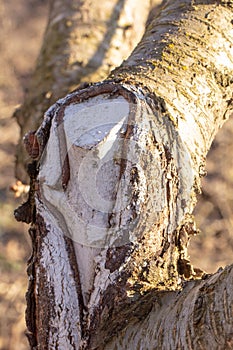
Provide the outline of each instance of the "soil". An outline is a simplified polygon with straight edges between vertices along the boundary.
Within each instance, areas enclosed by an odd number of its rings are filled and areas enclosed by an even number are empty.
[[[20,0],[16,1],[10,0],[0,0],[0,53],[0,166],[1,170],[0,183],[0,207],[1,211],[0,222],[0,340],[0,350],[25,350],[29,348],[25,334],[26,328],[24,318],[25,306],[25,294],[27,286],[26,263],[31,251],[30,240],[27,232],[28,226],[15,222],[13,214],[13,210],[21,203],[23,199],[15,199],[9,188],[15,182],[14,173],[14,159],[15,149],[19,135],[19,129],[12,115],[17,105],[23,101],[24,92],[26,88],[39,51],[46,24],[48,9],[48,2],[41,0]],[[208,272],[214,272],[221,266],[232,263],[233,257],[233,160],[232,156],[233,148],[233,119],[231,118],[219,133],[208,155],[207,168],[208,175],[203,180],[203,193],[200,197],[198,206],[195,211],[197,226],[201,231],[199,235],[192,239],[189,250],[191,261],[194,265]]]

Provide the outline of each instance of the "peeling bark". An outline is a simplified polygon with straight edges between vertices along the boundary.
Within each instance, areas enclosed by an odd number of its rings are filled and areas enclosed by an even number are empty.
[[[214,136],[232,111],[233,63],[232,3],[223,1],[166,1],[158,18],[150,19],[144,36],[129,58],[103,82],[76,90],[54,104],[46,113],[43,123],[37,131],[26,136],[27,147],[39,172],[38,176],[31,176],[31,189],[36,211],[32,210],[34,252],[30,267],[34,281],[29,290],[28,325],[33,345],[39,348],[90,349],[171,349],[230,348],[232,344],[232,293],[229,286],[232,281],[232,266],[212,276],[204,275],[189,264],[187,253],[187,247],[190,236],[195,233],[192,213],[200,187],[200,178],[204,175],[205,158]],[[56,319],[56,329],[44,328],[44,324],[52,324]],[[43,313],[42,305],[49,305],[49,315]]]

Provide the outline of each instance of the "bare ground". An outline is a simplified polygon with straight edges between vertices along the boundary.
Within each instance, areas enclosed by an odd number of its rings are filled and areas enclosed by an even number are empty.
[[[10,185],[14,183],[14,154],[19,132],[16,122],[11,116],[17,104],[22,103],[24,90],[30,77],[41,42],[46,23],[46,16],[48,9],[47,1],[40,0],[29,0],[9,1],[0,0],[0,126],[0,236],[0,350],[24,350],[29,349],[25,335],[26,328],[24,319],[25,305],[25,300],[24,296],[27,288],[26,262],[30,254],[30,240],[27,233],[27,227],[14,221],[13,211],[20,203],[9,190]],[[233,146],[233,118],[225,124],[219,134],[209,154],[207,165],[208,176],[203,180],[204,188],[196,213],[196,221],[201,233],[197,237],[193,238],[190,247],[191,260],[195,266],[203,269],[208,272],[214,272],[221,266],[232,263],[233,259],[233,160],[232,156]]]

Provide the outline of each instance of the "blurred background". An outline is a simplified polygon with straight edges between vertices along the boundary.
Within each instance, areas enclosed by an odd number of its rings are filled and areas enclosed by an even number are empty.
[[[30,241],[27,231],[27,225],[16,222],[13,215],[13,210],[22,203],[22,199],[15,199],[9,188],[15,183],[14,172],[14,160],[15,148],[19,135],[19,129],[12,115],[16,107],[23,102],[24,93],[31,75],[41,44],[44,30],[47,22],[48,6],[48,1],[42,0],[0,0],[0,152],[0,350],[24,350],[29,349],[25,335],[26,328],[24,319],[25,307],[25,294],[27,286],[26,264],[31,252]],[[232,263],[233,259],[233,159],[232,155],[233,147],[233,119],[231,118],[220,132],[209,153],[207,165],[208,176],[203,179],[203,192],[196,210],[197,227],[201,230],[200,234],[192,239],[189,251],[192,264],[208,272],[214,272],[221,266]]]
[[[14,208],[21,204],[22,199],[16,200],[9,188],[15,182],[14,173],[14,158],[15,148],[19,135],[19,129],[12,115],[18,104],[22,103],[25,90],[38,54],[47,21],[48,1],[36,0],[0,0],[0,350],[25,350],[29,348],[25,334],[26,327],[24,318],[25,308],[25,294],[27,286],[27,276],[26,271],[27,261],[31,253],[30,240],[27,232],[28,226],[15,221],[13,214]]]

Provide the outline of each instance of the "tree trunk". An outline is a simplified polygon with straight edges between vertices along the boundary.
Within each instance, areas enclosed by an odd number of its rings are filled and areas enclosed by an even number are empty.
[[[228,267],[212,276],[207,276],[191,266],[187,254],[188,240],[196,232],[192,214],[200,187],[200,179],[205,173],[205,158],[214,136],[232,111],[233,62],[232,55],[232,2],[218,1],[165,1],[159,17],[152,18],[141,41],[128,59],[103,82],[74,91],[53,105],[46,113],[44,121],[36,133],[29,133],[24,140],[33,162],[30,167],[31,187],[29,201],[16,211],[16,218],[32,222],[31,233],[34,251],[29,267],[30,285],[28,295],[27,321],[31,346],[40,349],[157,349],[232,349],[232,267]]]

